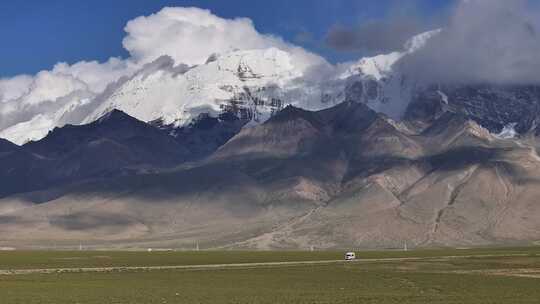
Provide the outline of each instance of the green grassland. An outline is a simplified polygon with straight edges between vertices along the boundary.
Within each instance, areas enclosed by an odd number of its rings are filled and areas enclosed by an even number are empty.
[[[299,261],[336,260],[343,259],[344,251],[208,251],[156,251],[152,252],[140,251],[0,251],[0,270],[15,269],[58,268],[107,267],[154,266],[196,265],[242,263],[278,262]],[[452,249],[448,248],[404,251],[398,250],[370,251],[357,251],[358,259],[383,258],[420,257],[488,255],[540,254],[540,247],[523,247],[521,248],[490,248]]]
[[[377,303],[540,303],[540,248],[484,248],[466,250],[444,249],[401,252],[397,251],[370,251],[357,253],[362,262],[348,262],[328,264],[267,266],[260,267],[193,270],[153,270],[40,274],[0,275],[0,304],[19,303],[23,304],[44,303],[58,304],[71,303],[91,304],[126,303]],[[0,269],[66,268],[81,267],[187,265],[291,261],[324,260],[342,259],[342,252],[257,252],[235,251],[173,252],[81,252],[30,251],[26,252],[0,252]],[[400,257],[420,257],[416,260],[367,260],[375,258],[396,258]]]

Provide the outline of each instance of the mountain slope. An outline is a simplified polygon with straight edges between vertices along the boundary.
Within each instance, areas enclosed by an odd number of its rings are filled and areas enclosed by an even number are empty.
[[[60,184],[67,184],[90,178],[98,178],[108,176],[116,176],[154,170],[158,168],[175,166],[193,157],[191,153],[176,140],[163,131],[135,119],[118,110],[114,110],[91,124],[78,126],[69,125],[53,130],[43,140],[28,143],[10,154],[0,157],[0,164],[3,169],[1,174],[6,183],[0,192],[0,196],[12,193],[32,191]]]
[[[167,134],[132,117],[118,110],[113,110],[90,124],[78,126],[69,125],[51,131],[46,138],[36,142],[31,142],[23,146],[27,151],[53,158],[64,157],[75,152],[82,146],[90,148],[95,148],[108,146],[112,147],[115,143],[124,147],[135,157],[150,163],[168,165],[182,161],[188,158],[189,151],[183,147]],[[153,155],[156,151],[160,153],[159,157]]]
[[[221,114],[217,117],[213,117],[207,114],[201,114],[190,123],[186,125],[178,127],[173,124],[164,124],[161,120],[150,122],[150,124],[164,131],[175,138],[183,147],[190,151],[190,154],[202,159],[211,154],[224,144],[240,131],[250,121],[246,119],[240,119],[232,113],[226,112]]]
[[[243,129],[206,160],[173,169],[111,177],[103,175],[73,183],[61,183],[34,191],[1,198],[3,244],[25,246],[47,243],[54,240],[76,245],[81,239],[98,246],[191,248],[196,241],[205,247],[236,248],[287,248],[400,247],[405,240],[412,246],[460,246],[498,244],[526,244],[540,239],[540,210],[535,198],[539,194],[536,185],[540,178],[540,160],[534,148],[535,140],[498,139],[463,115],[444,113],[421,133],[413,134],[390,119],[373,111],[361,103],[344,103],[330,109],[314,112],[288,106],[263,124]]]

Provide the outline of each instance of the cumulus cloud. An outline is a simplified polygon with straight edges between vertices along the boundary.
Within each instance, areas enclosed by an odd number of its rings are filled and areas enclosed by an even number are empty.
[[[353,27],[346,27],[342,25],[333,25],[325,36],[324,41],[327,46],[338,51],[351,52],[391,52],[401,50],[405,42],[413,36],[427,30],[417,20],[412,18],[397,17],[395,18],[369,21]]]
[[[428,41],[424,48],[403,60],[402,67],[405,72],[422,80],[432,82],[515,84],[538,84],[540,80],[540,35],[539,31],[540,15],[537,10],[531,9],[530,3],[525,0],[467,0],[459,3],[451,16],[447,26],[437,35]]]
[[[132,73],[140,67],[130,60],[125,60],[114,57],[103,63],[100,63],[96,61],[83,61],[70,65],[66,63],[57,63],[52,70],[52,74],[58,74],[69,75],[85,83],[91,92],[98,93],[104,90],[108,84],[115,81],[121,77]]]
[[[53,101],[72,92],[79,90],[84,90],[88,89],[87,84],[73,76],[73,75],[42,71],[35,76],[31,84],[27,93],[20,97],[19,101],[25,105],[30,106],[49,101]]]
[[[27,92],[32,82],[33,77],[28,75],[20,75],[10,78],[6,78],[0,79],[0,102],[6,102],[10,100],[18,98]]]
[[[174,59],[176,63],[182,63],[190,65],[204,64],[211,55],[235,50],[260,49],[275,47],[291,52],[295,57],[295,63],[306,68],[315,64],[325,64],[324,59],[301,48],[288,43],[278,37],[259,33],[255,28],[251,20],[247,18],[224,19],[213,14],[208,10],[196,8],[172,7],[166,7],[157,13],[147,16],[142,16],[129,21],[125,28],[127,35],[123,41],[124,48],[129,51],[134,60],[143,63],[149,63],[162,56],[167,55]]]
[[[236,49],[248,49],[265,48],[280,43],[277,38],[258,34],[249,18],[224,19],[214,15],[210,11],[196,8],[168,7],[150,16],[142,16],[129,21],[125,28],[127,35],[123,41],[123,45],[137,61],[150,62],[164,55],[168,55],[177,61],[192,65],[203,63],[212,53],[229,51]]]
[[[14,99],[7,100],[0,104],[0,130],[29,119],[41,111],[48,112],[56,100],[75,91],[87,89],[85,83],[69,75],[56,74],[46,71],[42,71],[32,78],[28,85],[24,88],[24,93],[12,95],[18,97]]]

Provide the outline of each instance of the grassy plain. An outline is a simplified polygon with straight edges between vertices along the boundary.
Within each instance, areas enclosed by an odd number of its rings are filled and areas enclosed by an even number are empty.
[[[40,274],[0,275],[0,302],[8,304],[16,303],[27,304],[39,303],[50,304],[76,303],[87,304],[130,303],[377,303],[540,303],[540,248],[528,248],[488,248],[463,250],[447,249],[400,252],[396,251],[377,251],[357,252],[361,261],[328,264],[264,266],[249,268],[189,270],[153,270]],[[269,262],[332,260],[342,258],[342,252],[257,252],[235,251],[173,252],[83,252],[30,251],[26,252],[0,252],[0,270],[17,269],[91,267],[158,266]],[[414,260],[404,260],[400,257],[418,257]],[[394,260],[368,260],[381,258]]]

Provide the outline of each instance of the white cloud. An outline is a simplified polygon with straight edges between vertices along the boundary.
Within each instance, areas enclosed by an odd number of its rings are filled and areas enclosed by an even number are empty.
[[[128,22],[125,29],[128,35],[123,39],[123,45],[136,60],[147,63],[154,60],[163,55],[170,55],[175,61],[192,65],[204,63],[209,56],[214,53],[224,52],[236,49],[252,49],[265,48],[283,43],[279,39],[269,36],[258,34],[249,18],[224,19],[212,14],[210,11],[196,8],[166,7],[157,13],[147,16],[138,17]]]
[[[540,31],[540,15],[538,11],[530,8],[530,3],[525,0],[467,0],[459,3],[452,14],[447,26],[422,49],[404,60],[403,65],[407,73],[422,78],[427,81],[469,83],[524,84],[536,84],[540,82]]]
[[[247,18],[224,19],[213,14],[208,10],[196,8],[166,7],[157,13],[147,16],[142,16],[129,21],[125,28],[127,35],[123,41],[124,48],[129,51],[134,60],[143,63],[148,63],[164,55],[170,56],[178,63],[193,65],[204,64],[211,54],[227,52],[233,50],[260,49],[275,47],[291,52],[295,58],[294,62],[302,68],[306,68],[314,64],[321,64],[325,63],[324,59],[305,50],[285,42],[279,37],[259,33],[255,28],[251,20]]]
[[[33,80],[33,77],[28,75],[21,75],[10,78],[6,78],[0,79],[0,103],[19,98],[21,96],[27,92]]]
[[[79,123],[82,119],[78,112],[82,111],[89,112],[86,108],[77,109],[74,105],[80,104],[80,99],[92,98],[105,89],[108,84],[135,70],[134,65],[128,61],[113,58],[104,63],[92,62],[80,62],[73,65],[62,63],[56,64],[51,71],[42,71],[33,76],[18,76],[0,81],[0,96],[3,96],[0,103],[0,137],[5,137],[19,144],[25,143],[20,139],[25,137],[37,139],[38,135],[46,136],[48,129],[56,127],[55,122],[62,123]],[[17,136],[13,135],[23,129],[28,130],[21,135]],[[60,109],[62,113],[57,113]]]
[[[44,117],[50,116],[67,102],[65,97],[78,92],[90,92],[88,84],[71,74],[61,73],[54,71],[42,71],[29,79],[25,77],[22,81],[25,86],[20,86],[18,91],[12,89],[10,93],[11,97],[0,104],[0,131],[10,127],[33,119],[40,114]],[[20,78],[16,77],[10,81],[16,80]],[[43,126],[42,122],[39,126]]]
[[[97,93],[102,92],[108,84],[115,81],[121,77],[134,72],[139,66],[128,60],[114,57],[103,63],[100,63],[96,61],[82,61],[69,66],[67,63],[59,63],[54,66],[52,73],[57,74],[69,75],[85,83],[90,91]]]
[[[39,72],[34,78],[27,93],[23,95],[19,98],[19,102],[26,106],[30,106],[49,101],[53,102],[60,97],[62,97],[72,92],[80,90],[87,90],[88,88],[87,84],[72,75],[46,71]]]

